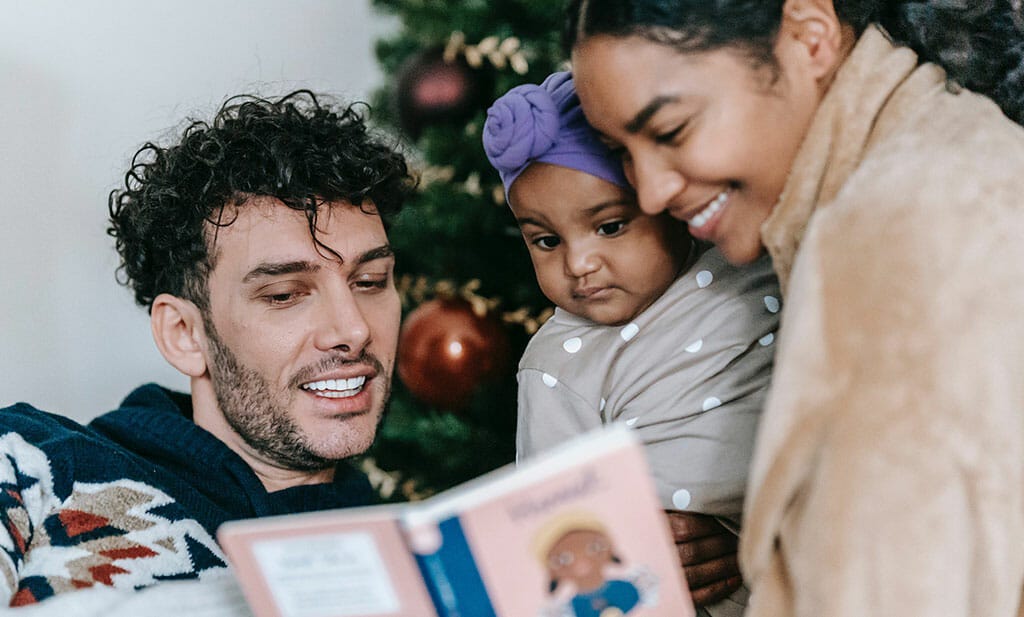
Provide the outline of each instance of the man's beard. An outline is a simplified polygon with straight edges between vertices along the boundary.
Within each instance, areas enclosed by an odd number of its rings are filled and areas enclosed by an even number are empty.
[[[210,374],[215,395],[222,414],[229,425],[256,452],[287,469],[298,471],[318,471],[331,468],[347,457],[333,458],[318,454],[295,420],[274,396],[266,379],[256,371],[242,365],[232,351],[219,338],[211,320],[204,318],[211,355]],[[384,408],[390,395],[390,384],[384,369],[378,359],[364,351],[357,360],[345,360],[336,356],[326,358],[315,366],[305,368],[298,373],[290,385],[296,387],[319,374],[347,364],[361,364],[373,367],[378,377],[383,378],[387,386],[381,401]]]

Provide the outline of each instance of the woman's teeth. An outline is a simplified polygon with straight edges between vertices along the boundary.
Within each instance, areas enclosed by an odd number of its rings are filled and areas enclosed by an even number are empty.
[[[688,221],[689,225],[695,229],[703,227],[715,214],[721,210],[728,198],[729,190],[722,192],[713,200],[700,212]]]

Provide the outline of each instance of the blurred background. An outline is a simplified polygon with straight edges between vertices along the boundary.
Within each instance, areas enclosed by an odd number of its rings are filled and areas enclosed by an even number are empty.
[[[488,165],[479,142],[486,109],[497,96],[519,83],[542,81],[549,72],[565,66],[558,44],[562,3],[550,0],[246,0],[179,0],[166,4],[123,0],[6,0],[0,26],[0,325],[0,408],[19,401],[84,422],[115,407],[132,388],[149,381],[184,391],[189,383],[165,362],[152,343],[147,313],[114,278],[118,261],[106,229],[108,191],[118,186],[134,152],[144,141],[172,142],[189,117],[209,118],[227,96],[247,91],[272,96],[300,88],[373,103],[372,121],[403,147],[421,181],[417,196],[391,228],[406,316],[392,406],[373,451],[362,462],[386,500],[418,499],[512,460],[514,454],[515,366],[528,338],[552,311],[536,287],[526,250],[504,201],[497,173]]]

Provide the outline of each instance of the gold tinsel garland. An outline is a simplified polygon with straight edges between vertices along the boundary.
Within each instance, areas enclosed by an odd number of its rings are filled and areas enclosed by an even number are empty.
[[[476,293],[482,285],[480,279],[474,279],[458,287],[453,281],[447,280],[432,281],[426,277],[406,274],[398,278],[397,286],[403,305],[407,307],[419,305],[432,298],[462,298],[470,304],[474,313],[479,317],[498,312],[501,302],[499,298],[487,298]],[[516,310],[499,312],[502,323],[521,326],[528,335],[534,334],[553,314],[553,309],[549,307],[535,313],[525,306]]]

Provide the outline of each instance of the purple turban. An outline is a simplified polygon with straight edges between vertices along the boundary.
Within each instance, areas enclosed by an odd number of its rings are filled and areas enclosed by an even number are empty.
[[[567,72],[557,72],[549,76],[541,85],[527,84],[515,87],[498,99],[488,111],[483,133],[483,146],[490,162],[498,170],[505,188],[506,199],[513,181],[532,163],[537,161],[574,169],[590,174],[622,187],[628,186],[620,161],[598,138],[596,133],[586,121],[577,96],[571,74]]]

